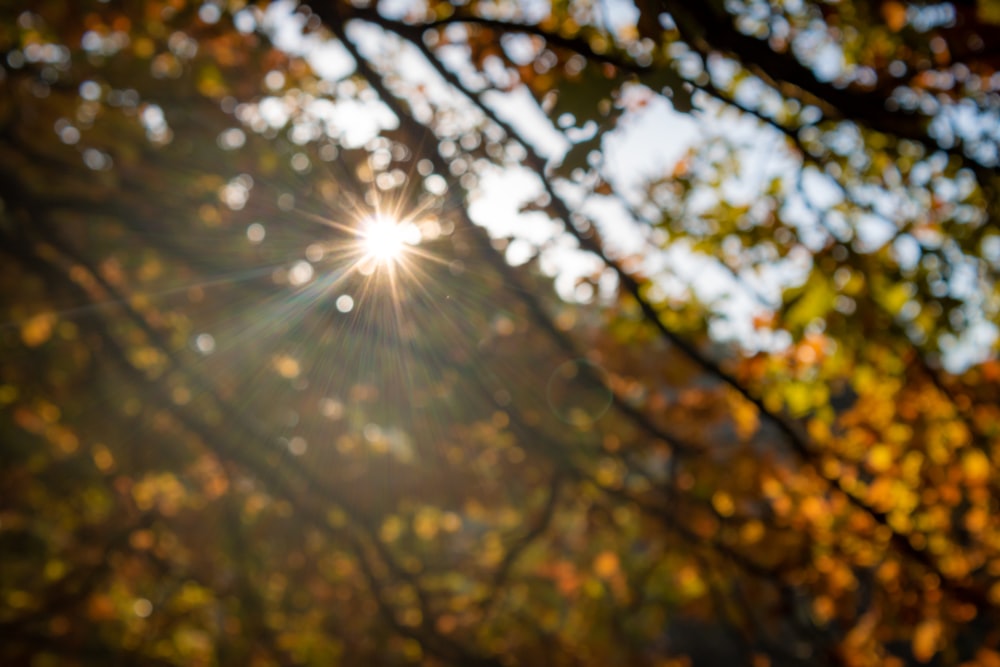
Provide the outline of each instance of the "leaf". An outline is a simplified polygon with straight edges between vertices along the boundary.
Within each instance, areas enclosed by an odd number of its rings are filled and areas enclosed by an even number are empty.
[[[467,664],[508,656],[522,664],[782,664],[788,645],[803,655],[842,657],[849,664],[876,665],[913,647],[911,659],[996,662],[965,588],[972,585],[999,603],[996,494],[998,277],[997,194],[989,137],[956,136],[968,150],[947,150],[922,111],[879,103],[894,80],[933,95],[937,115],[972,114],[956,133],[984,126],[993,57],[985,28],[995,1],[959,7],[955,25],[913,30],[909,3],[771,2],[760,16],[725,0],[670,4],[639,0],[631,16],[604,17],[601,4],[558,0],[533,13],[515,4],[433,2],[391,18],[372,3],[262,3],[174,0],[68,3],[0,3],[3,68],[0,72],[0,251],[0,555],[0,664],[103,664],[118,654],[134,664]],[[662,93],[684,114],[695,102],[684,44],[711,55],[712,113],[684,119],[704,131],[684,138],[647,101]],[[420,231],[402,260],[371,267],[356,233],[371,216],[405,219]],[[792,47],[806,29],[861,77],[846,87],[804,67]],[[795,142],[754,134],[752,118],[723,101],[753,96]],[[568,140],[563,162],[531,175],[525,145],[545,155],[552,121]],[[740,635],[760,655],[726,654],[728,635]],[[811,609],[817,626],[769,623]],[[500,101],[527,88],[530,111]],[[752,604],[727,604],[736,591]]]
[[[895,314],[899,313],[903,307],[908,303],[911,297],[913,287],[911,283],[901,282],[893,285],[883,292],[882,299],[884,305],[888,312]]]
[[[614,552],[608,551],[603,551],[595,557],[593,564],[594,573],[599,577],[603,579],[609,579],[615,576],[619,570],[619,558]]]
[[[740,438],[746,440],[753,436],[758,431],[760,424],[759,414],[757,408],[745,400],[740,396],[731,401],[730,408],[736,431]]]
[[[937,619],[928,619],[918,624],[915,628],[911,644],[913,653],[916,660],[926,663],[930,661],[936,653],[938,649],[938,645],[942,632],[941,622]]]
[[[1000,25],[1000,0],[976,0],[976,10],[977,18],[982,22],[986,24],[996,25]]]
[[[51,338],[56,318],[52,313],[43,313],[34,316],[23,323],[21,327],[21,338],[25,345],[29,347],[37,347],[45,343]]]
[[[807,384],[799,382],[789,382],[784,391],[784,396],[786,405],[789,412],[792,416],[797,417],[807,414],[812,407],[812,392]]]
[[[894,0],[882,3],[880,9],[884,20],[891,31],[898,32],[904,27],[907,21],[907,9],[905,5]]]
[[[814,271],[792,299],[785,304],[783,320],[788,327],[796,330],[806,326],[816,319],[825,317],[833,307],[837,294],[830,285],[827,278],[818,272]]]
[[[991,477],[992,471],[989,459],[980,449],[970,449],[962,457],[961,462],[963,474],[967,483],[975,485],[985,484]]]
[[[873,472],[880,473],[886,473],[891,467],[893,462],[892,451],[887,445],[881,444],[870,449],[867,458],[869,467]]]

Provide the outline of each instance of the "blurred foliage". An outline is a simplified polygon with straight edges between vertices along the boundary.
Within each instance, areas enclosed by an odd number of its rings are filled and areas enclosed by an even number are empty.
[[[39,0],[0,8],[0,660],[4,664],[343,665],[805,665],[1000,664],[1000,416],[997,351],[1000,84],[997,3],[661,0],[524,2],[256,3],[239,0]],[[623,133],[654,119],[678,130],[650,131],[646,147],[698,126],[684,153],[643,174],[611,159]],[[520,212],[508,231],[486,230],[472,215],[498,174],[528,173],[532,187],[501,192]],[[373,215],[402,220],[399,258],[366,257],[365,224]],[[703,286],[728,285],[723,299]]]

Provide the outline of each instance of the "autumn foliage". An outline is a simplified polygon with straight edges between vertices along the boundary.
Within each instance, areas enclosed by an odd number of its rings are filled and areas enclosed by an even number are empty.
[[[1000,11],[995,0],[947,3],[639,0],[635,2],[313,2],[305,5],[227,0],[41,1],[3,4],[0,22],[0,663],[14,665],[984,665],[1000,665],[1000,363],[998,359]]]

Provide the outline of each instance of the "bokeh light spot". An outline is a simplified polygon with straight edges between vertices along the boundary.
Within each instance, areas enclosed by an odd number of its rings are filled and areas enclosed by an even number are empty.
[[[342,313],[348,313],[354,308],[354,301],[352,297],[348,295],[342,295],[337,298],[335,303],[337,310]]]

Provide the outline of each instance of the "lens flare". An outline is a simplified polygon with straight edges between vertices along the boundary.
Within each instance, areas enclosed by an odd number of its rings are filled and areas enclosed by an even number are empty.
[[[370,218],[363,223],[363,229],[361,235],[361,241],[365,252],[366,258],[380,265],[389,265],[401,262],[410,247],[419,243],[420,237],[419,229],[413,224],[400,222],[389,217],[378,215]]]

